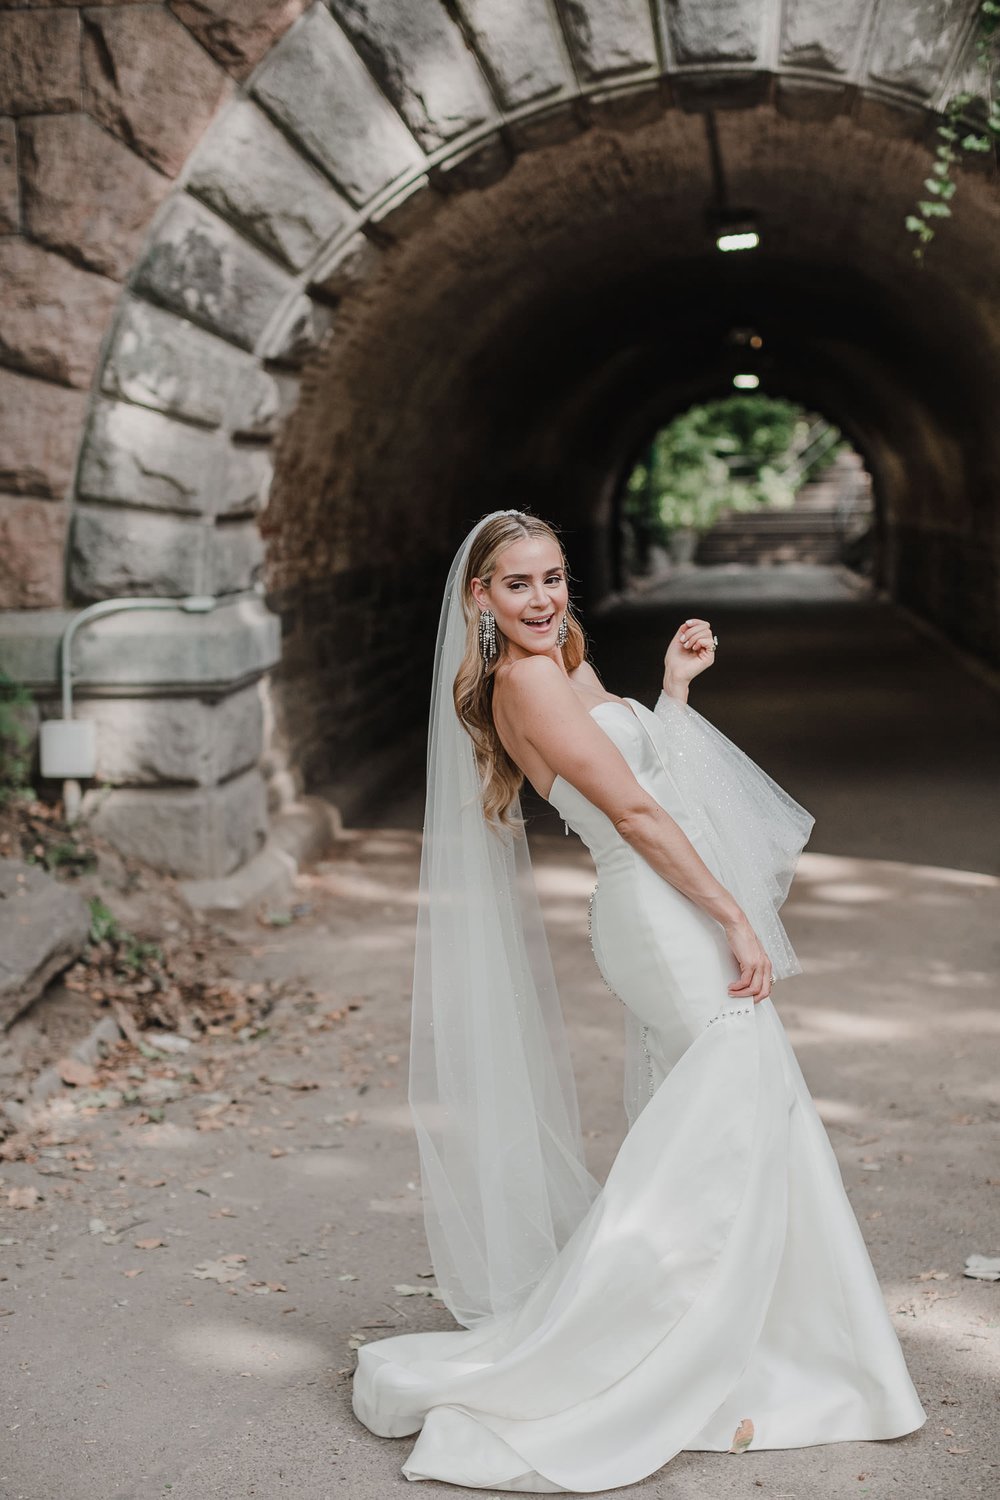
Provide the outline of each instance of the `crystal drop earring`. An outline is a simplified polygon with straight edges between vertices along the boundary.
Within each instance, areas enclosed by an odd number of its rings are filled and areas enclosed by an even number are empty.
[[[557,634],[557,643],[560,647],[564,645],[568,636],[568,627],[567,614],[564,614],[560,623]]]
[[[495,617],[491,609],[486,609],[480,613],[479,630],[479,644],[484,666],[488,666],[490,660],[495,656],[497,651],[496,638]]]

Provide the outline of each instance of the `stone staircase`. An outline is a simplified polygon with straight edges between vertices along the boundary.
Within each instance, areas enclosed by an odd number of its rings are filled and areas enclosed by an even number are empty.
[[[849,451],[840,454],[824,473],[801,488],[791,509],[728,513],[700,537],[694,560],[699,565],[801,562],[828,564],[841,561],[845,544],[855,541],[871,524],[872,505],[870,479],[859,455]]]

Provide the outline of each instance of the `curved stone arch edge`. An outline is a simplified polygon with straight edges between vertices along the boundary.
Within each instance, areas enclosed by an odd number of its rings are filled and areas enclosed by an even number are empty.
[[[152,221],[145,248],[122,292],[98,360],[87,418],[104,395],[103,378],[112,343],[130,300],[141,300],[279,374],[292,375],[323,337],[325,318],[290,358],[289,339],[307,297],[311,306],[323,306],[317,283],[331,274],[348,245],[361,233],[380,249],[408,236],[411,211],[423,193],[432,205],[465,188],[459,175],[443,191],[435,177],[442,169],[468,162],[501,144],[508,157],[503,173],[517,156],[602,124],[619,131],[675,108],[694,114],[720,108],[743,109],[768,99],[780,108],[780,85],[786,80],[807,88],[835,113],[851,112],[858,94],[885,105],[900,121],[900,134],[920,138],[934,112],[925,101],[892,87],[853,84],[842,75],[795,68],[764,69],[743,63],[727,66],[711,63],[685,67],[664,75],[649,69],[613,81],[601,80],[531,102],[442,145],[371,198],[290,282],[289,292],[275,310],[252,349],[135,291],[136,272],[172,205],[187,193],[188,165]],[[221,656],[206,678],[198,666],[179,666],[176,654],[149,652],[143,682],[116,681],[112,666],[95,661],[80,681],[96,690],[92,703],[107,695],[177,695],[183,684],[197,694],[233,694],[260,679],[280,658],[280,644],[270,622],[278,623],[259,600],[260,617],[254,628],[242,617],[238,628],[256,639],[260,648],[249,674]],[[245,776],[238,774],[192,793],[163,791],[157,795],[176,803],[177,796],[190,799],[188,832],[201,821],[217,830],[233,813],[204,806],[204,794],[223,800]],[[244,862],[254,850],[245,847],[172,858],[167,862],[181,874],[213,877],[226,873],[219,865]],[[62,611],[55,612],[34,653],[33,680],[43,686],[42,660],[51,648]],[[273,117],[242,88],[205,134],[221,129],[231,106],[247,99],[275,125]],[[287,267],[246,235],[239,237],[287,275]],[[196,428],[216,425],[168,413],[169,419]],[[240,610],[241,598],[233,593],[219,608]],[[290,135],[286,137],[306,162],[317,165]],[[161,811],[184,821],[178,804],[169,813],[164,800]],[[213,215],[238,235],[240,229],[220,214]],[[259,807],[261,787],[250,787],[251,798]],[[756,93],[749,98],[739,87],[749,84]],[[735,85],[738,97],[727,100],[724,94]],[[134,787],[122,791],[127,800],[140,791]],[[141,828],[142,816],[130,820]],[[160,656],[156,671],[147,670]]]

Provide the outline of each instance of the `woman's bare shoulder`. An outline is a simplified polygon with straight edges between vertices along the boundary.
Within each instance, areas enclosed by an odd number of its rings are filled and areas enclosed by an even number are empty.
[[[596,689],[602,693],[607,692],[598,674],[589,661],[584,660],[569,674],[570,680]]]
[[[558,692],[561,684],[568,684],[568,676],[550,657],[539,655],[520,659],[504,665],[495,676],[493,699],[495,705],[501,699],[523,705],[543,702],[547,694]]]

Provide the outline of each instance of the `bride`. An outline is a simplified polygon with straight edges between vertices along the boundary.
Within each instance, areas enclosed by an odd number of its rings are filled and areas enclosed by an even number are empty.
[[[446,581],[434,666],[412,1007],[409,1098],[419,1146],[425,1225],[439,1292],[460,1328],[387,1337],[360,1346],[351,1399],[358,1419],[379,1436],[418,1435],[401,1469],[407,1479],[530,1493],[597,1492],[641,1481],[683,1450],[741,1451],[898,1437],[926,1421],[825,1131],[770,996],[775,980],[802,971],[778,915],[814,818],[687,703],[687,684],[712,663],[717,642],[706,620],[685,620],[666,651],[663,689],[654,708],[607,693],[585,657],[585,637],[569,606],[567,565],[555,530],[535,516],[509,509],[482,517],[459,548]],[[587,1171],[565,1030],[530,866],[518,793],[525,778],[589,847],[598,875],[590,912],[593,956],[624,1017],[626,1136],[602,1186]]]

